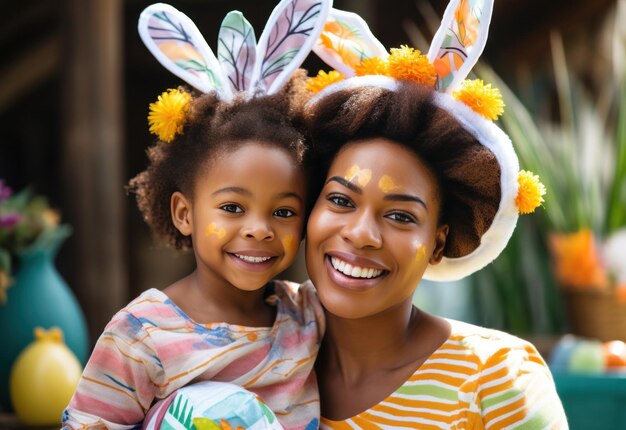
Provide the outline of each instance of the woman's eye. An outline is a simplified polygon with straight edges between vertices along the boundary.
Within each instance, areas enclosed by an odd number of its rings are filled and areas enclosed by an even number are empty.
[[[334,204],[334,205],[342,207],[353,207],[353,205],[351,201],[347,198],[343,196],[339,195],[329,195],[328,200]]]
[[[276,210],[273,214],[274,216],[286,218],[295,216],[296,215],[295,212],[289,209],[285,209],[283,208]]]
[[[241,213],[243,212],[242,208],[235,204],[227,204],[223,205],[219,208],[227,212],[236,213]]]
[[[405,224],[412,223],[416,223],[416,222],[415,218],[405,213],[399,212],[395,212],[388,215],[387,214],[387,218]]]

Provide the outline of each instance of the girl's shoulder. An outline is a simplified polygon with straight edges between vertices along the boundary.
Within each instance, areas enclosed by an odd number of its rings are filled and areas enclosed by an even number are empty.
[[[153,288],[143,292],[115,314],[107,325],[104,331],[115,329],[118,331],[124,327],[132,331],[138,331],[146,326],[159,327],[176,322],[178,325],[183,316],[174,303],[160,290]]]

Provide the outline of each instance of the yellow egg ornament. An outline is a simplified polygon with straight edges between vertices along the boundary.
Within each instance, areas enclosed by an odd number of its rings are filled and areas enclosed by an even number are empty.
[[[10,378],[10,395],[16,415],[26,425],[57,425],[61,423],[62,412],[68,404],[75,390],[83,369],[75,356],[63,342],[63,333],[60,329],[55,327],[47,331],[39,327],[34,330],[35,340],[20,353],[12,368]]]

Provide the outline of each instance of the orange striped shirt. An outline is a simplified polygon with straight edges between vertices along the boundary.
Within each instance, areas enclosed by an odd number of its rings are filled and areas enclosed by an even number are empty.
[[[566,418],[551,375],[547,366],[533,345],[523,340],[499,331],[487,329],[456,321],[449,320],[452,326],[452,333],[446,342],[437,349],[407,381],[385,400],[354,417],[341,421],[332,421],[322,417],[320,428],[325,430],[380,429],[499,429],[522,429],[527,430],[550,429],[568,429]]]

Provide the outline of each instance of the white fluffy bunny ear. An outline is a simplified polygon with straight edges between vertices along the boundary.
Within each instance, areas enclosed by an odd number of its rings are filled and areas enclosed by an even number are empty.
[[[249,89],[256,56],[256,40],[254,31],[251,25],[239,11],[232,11],[227,14],[222,23],[219,34],[217,55],[223,71],[232,87],[236,91],[245,91]]]
[[[365,21],[357,14],[332,8],[323,30],[313,49],[316,54],[327,64],[347,77],[355,76],[354,68],[365,59],[374,57],[387,58],[389,54],[380,41],[373,35]]]
[[[428,59],[435,67],[438,77],[437,87],[439,91],[450,92],[467,76],[477,61],[483,50],[487,40],[493,7],[493,0],[451,0],[444,14],[441,25],[434,37],[428,55]]]
[[[161,64],[171,72],[202,92],[217,91],[222,98],[232,99],[232,91],[224,78],[218,61],[195,25],[188,17],[171,6],[166,4],[158,3],[147,7],[140,15],[138,26],[139,33],[144,43]]]
[[[273,11],[260,38],[258,43],[252,80],[253,90],[258,89],[268,94],[276,93],[302,63],[309,53],[314,43],[318,39],[332,5],[332,0],[282,0]]]

